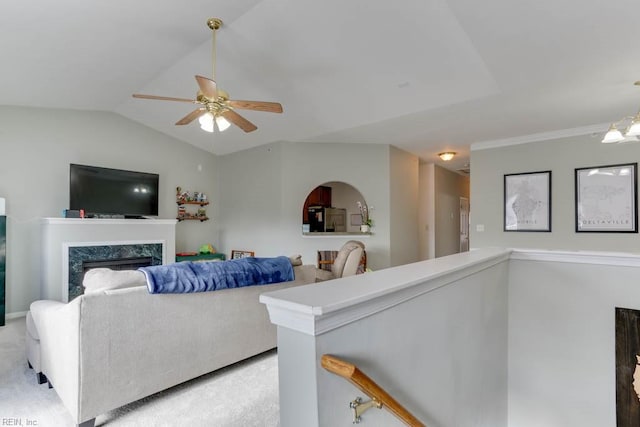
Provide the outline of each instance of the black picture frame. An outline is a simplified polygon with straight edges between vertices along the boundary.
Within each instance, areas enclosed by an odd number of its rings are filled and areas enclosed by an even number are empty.
[[[252,251],[240,250],[232,250],[231,253],[231,259],[238,259],[250,257],[254,257],[256,252]]]
[[[552,180],[552,172],[548,170],[532,172],[505,174],[504,179],[503,224],[503,231],[508,232],[552,232],[551,208]]]
[[[637,180],[637,163],[632,163],[576,168],[574,177],[575,189],[575,232],[580,233],[638,233]]]

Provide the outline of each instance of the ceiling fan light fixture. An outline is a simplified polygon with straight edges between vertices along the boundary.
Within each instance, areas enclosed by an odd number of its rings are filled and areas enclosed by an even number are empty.
[[[219,132],[226,130],[232,123],[247,133],[255,131],[258,127],[233,110],[241,109],[277,113],[283,113],[282,105],[276,102],[237,100],[230,99],[228,93],[218,88],[216,81],[216,31],[224,25],[219,18],[210,18],[207,22],[208,27],[212,30],[212,79],[199,75],[195,76],[199,89],[194,99],[181,98],[140,94],[133,94],[134,98],[150,99],[159,100],[183,102],[200,105],[174,124],[179,125],[187,125],[198,119],[201,129],[212,134],[217,126]]]
[[[438,154],[438,156],[444,161],[449,161],[458,153],[452,152],[443,152]]]
[[[202,130],[212,133],[214,132],[214,121],[213,114],[209,112],[206,113],[201,115],[198,120],[199,120],[200,126]]]
[[[230,123],[223,116],[219,115],[218,114],[215,118],[215,120],[216,124],[220,132],[224,131],[228,128],[230,127]]]

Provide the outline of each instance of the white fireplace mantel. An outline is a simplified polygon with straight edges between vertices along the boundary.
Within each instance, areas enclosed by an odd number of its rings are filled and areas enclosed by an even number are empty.
[[[73,246],[98,245],[102,244],[109,245],[115,242],[156,243],[161,242],[163,246],[163,264],[175,262],[175,226],[178,220],[172,219],[91,219],[69,218],[42,218],[42,253],[41,290],[42,298],[61,301],[65,299],[62,291],[68,278],[62,278],[68,267],[63,264],[69,260],[64,252]]]

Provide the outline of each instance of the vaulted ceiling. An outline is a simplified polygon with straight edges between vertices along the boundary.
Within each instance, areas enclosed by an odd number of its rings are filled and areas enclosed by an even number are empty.
[[[454,168],[465,165],[471,143],[535,139],[534,134],[594,133],[591,143],[597,143],[609,122],[635,112],[640,102],[640,88],[632,86],[640,77],[640,61],[634,47],[640,36],[640,28],[635,19],[638,4],[630,0],[540,0],[525,2],[509,0],[472,1],[468,0],[262,0],[123,1],[37,0],[5,3],[0,14],[0,50],[2,54],[0,104],[9,105],[111,111],[219,155],[276,141],[392,144],[441,165],[435,154],[449,149],[462,153],[453,162]],[[211,30],[205,24],[209,17],[220,17],[225,23],[217,35],[217,83],[235,99],[277,101],[284,106],[284,114],[238,111],[258,126],[258,130],[248,134],[233,126],[223,133],[205,133],[196,123],[176,127],[174,123],[194,108],[190,104],[134,99],[130,94],[141,93],[187,98],[195,98],[197,87],[194,75],[212,76]]]

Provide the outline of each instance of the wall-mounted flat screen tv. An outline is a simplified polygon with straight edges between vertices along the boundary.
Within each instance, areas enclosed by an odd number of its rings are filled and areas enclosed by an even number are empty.
[[[159,184],[159,175],[157,174],[116,169],[74,164],[70,164],[70,209],[75,210],[83,209],[86,215],[90,216],[111,215],[123,215],[127,217],[158,216]]]

